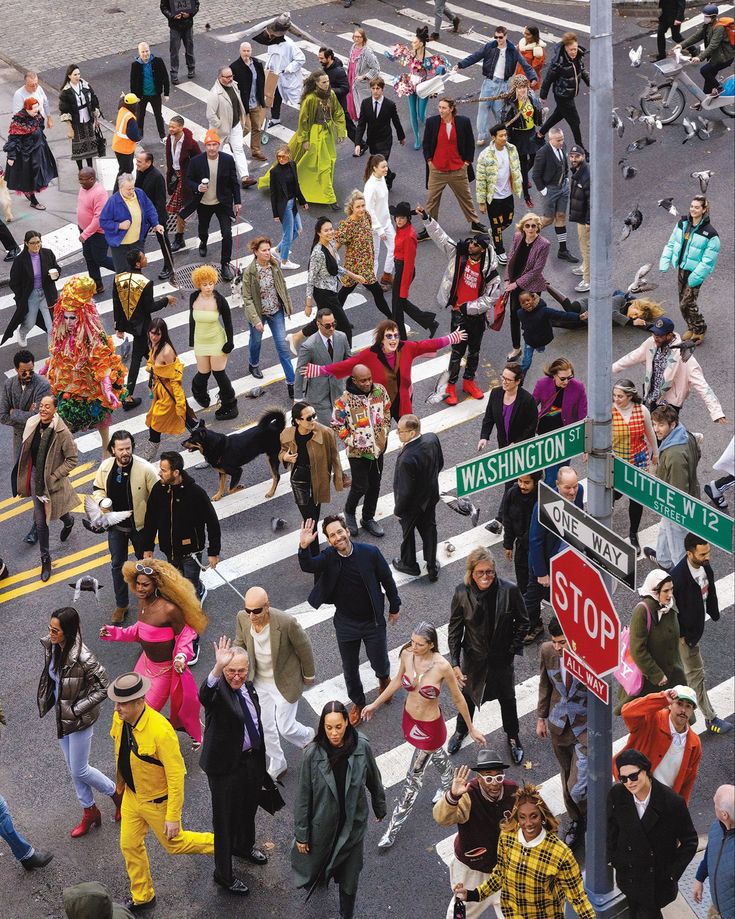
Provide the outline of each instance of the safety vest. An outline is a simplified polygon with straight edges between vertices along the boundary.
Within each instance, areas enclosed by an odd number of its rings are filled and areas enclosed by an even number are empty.
[[[136,116],[126,108],[121,107],[118,112],[116,121],[112,147],[113,152],[124,154],[132,154],[135,150],[137,142],[130,139],[127,135],[126,131],[128,122]]]

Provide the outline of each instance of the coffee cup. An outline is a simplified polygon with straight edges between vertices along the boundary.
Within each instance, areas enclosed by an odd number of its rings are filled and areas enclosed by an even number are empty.
[[[58,270],[54,268],[50,268],[48,273],[50,278],[55,281],[59,278],[60,274],[59,270]]]
[[[204,178],[201,180],[201,184],[207,187],[210,181],[208,178]]]
[[[99,507],[101,511],[106,513],[112,509],[112,500],[106,497],[101,500],[99,504]]]

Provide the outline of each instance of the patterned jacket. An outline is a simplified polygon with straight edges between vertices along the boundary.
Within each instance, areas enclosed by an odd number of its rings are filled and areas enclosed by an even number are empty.
[[[469,891],[468,901],[483,900],[496,891],[501,890],[501,909],[505,919],[564,919],[565,898],[573,906],[579,919],[595,919],[596,914],[584,891],[580,869],[570,849],[555,834],[542,831],[542,836],[525,845],[519,841],[520,831],[504,831],[499,838],[497,864],[490,876],[478,889]]]
[[[540,677],[537,712],[537,718],[548,719],[548,729],[551,734],[559,735],[564,731],[567,720],[576,738],[581,744],[587,745],[587,688],[573,676],[568,690],[561,675],[561,664],[559,652],[555,652],[552,641],[542,643],[539,656]]]
[[[366,394],[358,390],[350,379],[344,392],[335,402],[332,425],[339,438],[344,442],[349,457],[373,459],[377,460],[386,448],[388,434],[391,424],[391,401],[387,391],[382,384],[374,384],[371,392]]]
[[[476,199],[481,206],[488,204],[494,196],[498,174],[498,165],[495,146],[491,138],[490,143],[482,152],[478,158],[476,172]],[[508,142],[505,148],[508,152],[512,193],[516,196],[521,196],[523,188],[520,162],[517,147]]]

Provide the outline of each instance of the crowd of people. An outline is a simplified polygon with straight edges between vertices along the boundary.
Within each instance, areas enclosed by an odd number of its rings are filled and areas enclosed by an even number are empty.
[[[550,596],[550,562],[566,545],[538,521],[538,481],[582,508],[585,488],[570,465],[555,465],[508,482],[487,530],[500,537],[516,581],[502,578],[489,548],[473,548],[451,601],[446,659],[435,624],[422,619],[407,629],[395,573],[420,578],[417,532],[429,583],[441,578],[436,514],[443,446],[414,410],[412,370],[424,356],[450,349],[440,402],[487,399],[476,449],[509,447],[587,418],[587,392],[570,359],[554,350],[532,388],[527,380],[534,357],[552,347],[555,328],[585,328],[587,301],[557,293],[544,273],[554,244],[576,293],[590,290],[590,170],[576,98],[588,78],[585,50],[571,31],[550,48],[530,24],[516,42],[500,24],[491,40],[454,66],[433,48],[443,16],[457,32],[460,18],[437,0],[435,32],[423,27],[388,54],[403,69],[388,88],[365,28],[356,26],[346,66],[327,45],[319,48],[320,69],[302,77],[303,55],[281,15],[261,33],[268,52],[263,64],[244,40],[236,60],[220,67],[206,103],[208,125],[202,149],[179,114],[164,122],[161,104],[178,82],[181,44],[189,80],[195,77],[194,23],[200,0],[160,0],[170,27],[169,65],[141,41],[119,102],[112,145],[119,172],[109,197],[93,166],[105,147],[99,99],[76,65],[68,66],[57,102],[79,170],[77,215],[86,271],[57,286],[62,270],[39,232],[27,230],[21,248],[0,221],[16,308],[2,342],[17,334],[14,370],[0,392],[0,422],[13,428],[13,494],[32,499],[33,523],[23,542],[39,546],[42,583],[51,578],[50,522],[61,520],[60,542],[71,537],[79,499],[69,475],[79,462],[75,433],[99,431],[103,451],[90,496],[102,515],[114,515],[106,530],[115,603],[98,639],[139,644],[135,668],[114,678],[83,639],[78,611],[65,606],[50,613],[38,690],[39,716],[53,713],[57,736],[82,813],[70,836],[85,837],[104,820],[94,793],[111,798],[131,894],[123,916],[148,911],[158,903],[144,843],[150,829],[168,853],[214,856],[214,882],[235,897],[249,892],[232,859],[265,865],[269,857],[256,840],[255,814],[284,808],[279,788],[288,770],[282,739],[302,751],[295,794],[291,862],[296,886],[309,892],[334,880],[342,919],[354,916],[370,808],[385,825],[377,848],[389,850],[418,802],[429,764],[439,772],[432,814],[438,825],[456,827],[446,919],[494,911],[510,919],[561,919],[567,901],[582,919],[595,917],[574,852],[583,842],[587,820],[587,687],[563,665],[567,640],[556,616],[542,618]],[[630,734],[612,764],[607,816],[608,856],[633,917],[657,919],[698,848],[688,806],[704,751],[693,724],[697,710],[712,736],[733,730],[710,700],[701,645],[707,618],[716,624],[720,611],[709,541],[662,517],[655,548],[638,542],[643,507],[630,500],[629,543],[651,563],[631,617],[615,710]],[[273,606],[262,585],[248,588],[242,609],[207,648],[204,570],[219,565],[223,529],[211,499],[162,438],[193,429],[181,361],[161,312],[176,302],[174,294],[156,298],[145,249],[152,231],[164,256],[159,279],[177,282],[173,254],[184,248],[189,218],[196,223],[200,264],[191,274],[187,338],[197,367],[189,391],[203,409],[218,395],[217,421],[238,418],[237,394],[226,369],[238,322],[220,282],[242,303],[248,337],[248,375],[259,381],[262,338],[268,326],[284,373],[290,417],[275,411],[282,462],[300,518],[297,566],[314,578],[309,605],[330,604],[347,699],[326,702],[315,730],[297,720],[301,694],[318,679],[314,648],[298,618]],[[698,499],[702,435],[687,428],[680,413],[694,388],[715,424],[728,421],[693,352],[708,332],[699,289],[716,268],[720,245],[705,195],[696,195],[660,254],[660,272],[675,268],[684,332],[634,285],[610,306],[614,322],[643,327],[646,340],[613,363],[612,424],[614,455]],[[34,207],[58,170],[43,130],[53,124],[49,99],[30,71],[17,95],[8,141],[6,179]],[[513,659],[540,639],[536,735],[550,744],[563,781],[564,829],[537,786],[513,782],[504,770],[524,762]],[[714,793],[714,818],[693,889],[698,900],[708,879],[715,919],[735,917],[735,785],[721,784]],[[391,811],[369,737],[358,730],[403,688],[402,734],[412,751],[404,785]],[[406,100],[414,149],[424,154],[425,202],[391,202],[393,142],[410,141],[391,93]],[[212,832],[182,829],[186,769],[176,731],[185,732],[208,780]],[[246,266],[233,265],[233,231],[249,188],[266,190],[280,237],[254,232]],[[385,538],[379,510],[388,437],[395,423],[400,447],[391,486],[402,539],[395,559],[359,537]],[[314,220],[301,329],[287,279],[310,206],[333,211]],[[511,342],[498,384],[486,393],[476,382],[486,330],[500,331],[507,311]],[[444,76],[477,64],[483,69],[476,125],[445,92]],[[0,795],[0,834],[25,870],[42,869],[54,856],[23,838]],[[346,301],[358,287],[367,289],[380,315],[369,346],[355,350]],[[247,160],[267,162],[262,134],[280,123],[282,103],[298,109],[298,127],[257,180]],[[113,702],[111,776],[89,764],[93,731],[107,698]],[[411,285],[438,248],[444,262],[434,310],[410,302]],[[142,405],[136,390],[143,360],[150,394],[143,445],[123,425],[110,434],[111,419]],[[472,718],[493,699],[499,704],[507,752],[490,749]],[[731,445],[703,490],[713,505],[724,509],[735,478]],[[63,892],[68,917],[112,901],[103,886],[89,882]],[[703,75],[711,92],[728,53],[704,25]],[[451,237],[437,220],[444,189],[451,189],[469,230]],[[345,195],[336,147],[349,137],[355,159],[370,154]],[[662,0],[658,57],[668,28],[678,41],[682,14]],[[38,372],[27,339],[37,325],[48,336],[48,358]],[[112,328],[106,328],[94,300],[106,291],[101,269],[111,272]],[[166,168],[143,135],[150,105]],[[222,234],[218,265],[206,263],[214,217]],[[369,703],[359,664],[364,649],[378,693]],[[468,736],[477,746],[469,766],[451,763]],[[439,702],[448,695],[458,715],[450,738]],[[392,673],[388,635],[406,638]],[[580,259],[570,251],[567,223],[576,223]],[[645,373],[642,391],[623,372],[640,365]],[[207,675],[193,677],[200,653],[213,663]],[[447,334],[438,333],[443,310],[450,309]],[[406,317],[428,336],[408,335]],[[125,364],[115,348],[128,338]],[[562,120],[575,141],[567,147]]]

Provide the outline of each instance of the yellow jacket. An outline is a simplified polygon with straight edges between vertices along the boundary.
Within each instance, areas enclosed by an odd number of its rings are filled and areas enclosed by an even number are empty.
[[[184,779],[186,771],[177,736],[172,726],[163,715],[146,705],[139,720],[132,730],[137,749],[131,751],[130,764],[137,797],[146,803],[167,796],[166,820],[170,822],[180,822],[184,798]],[[116,764],[119,756],[123,723],[116,712],[113,717],[110,733],[114,743]],[[125,783],[118,769],[116,777],[116,790],[122,791]]]
[[[136,530],[141,530],[144,525],[148,498],[153,487],[159,480],[156,468],[144,459],[135,456],[132,464],[129,482],[133,508],[133,522]],[[115,462],[114,457],[109,457],[102,462],[98,469],[93,482],[93,498],[99,506],[100,501],[107,497],[107,480]]]

